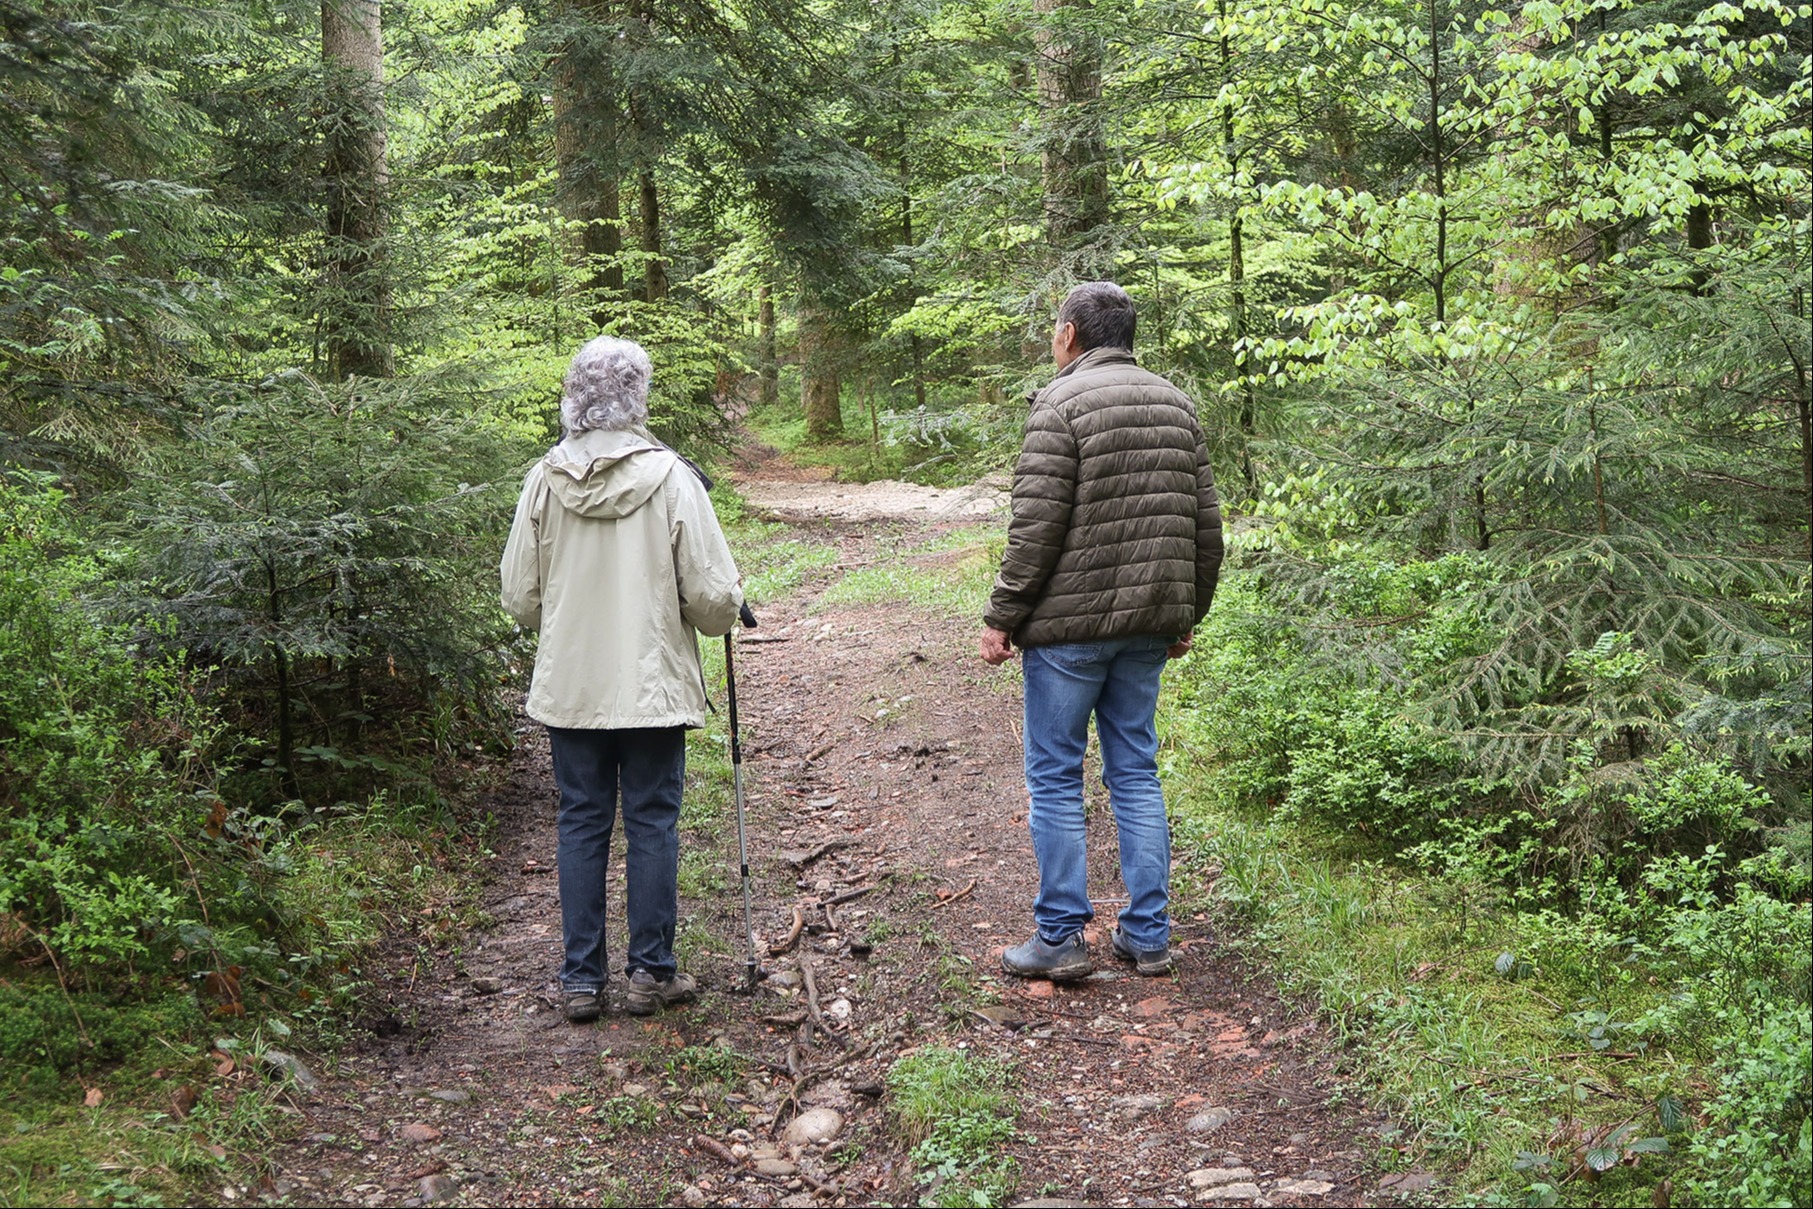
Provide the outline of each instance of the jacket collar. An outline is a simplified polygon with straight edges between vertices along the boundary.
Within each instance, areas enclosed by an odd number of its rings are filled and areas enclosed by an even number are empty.
[[[1101,347],[1085,351],[1059,371],[1050,384],[1038,391],[1030,392],[1027,397],[1029,401],[1036,399],[1043,391],[1063,379],[1086,369],[1109,365],[1137,365],[1135,356],[1130,350],[1110,347]]]

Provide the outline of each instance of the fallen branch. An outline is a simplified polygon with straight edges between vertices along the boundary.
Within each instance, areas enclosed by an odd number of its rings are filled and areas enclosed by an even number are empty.
[[[837,747],[839,740],[832,740],[809,752],[805,759],[807,763],[814,762]]]
[[[804,927],[805,919],[803,909],[796,905],[793,910],[792,926],[786,936],[780,940],[770,943],[769,954],[776,957],[786,954],[796,945]]]
[[[931,909],[936,910],[955,902],[971,894],[977,886],[977,879],[972,879],[965,887],[943,899],[933,903]]]
[[[840,905],[860,898],[870,893],[878,887],[874,883],[840,893],[824,901],[828,905]]]
[[[740,1166],[739,1162],[729,1149],[716,1140],[701,1134],[694,1137],[691,1142],[695,1148],[709,1154],[732,1167]]]
[[[847,1048],[847,1042],[842,1036],[830,1028],[823,1015],[819,1002],[813,966],[809,956],[802,951],[800,958],[800,965],[804,986],[807,996],[807,1006],[812,1020],[819,1030],[836,1042],[840,1048]]]
[[[839,1195],[842,1191],[841,1186],[834,1183],[819,1180],[802,1169],[794,1174],[813,1190],[816,1195],[822,1197]]]
[[[856,846],[857,840],[845,838],[840,838],[827,841],[812,849],[803,853],[783,853],[783,858],[797,869],[802,870],[829,853],[837,850]]]
[[[791,1075],[791,1071],[782,1064],[754,1056],[733,1052],[733,1056],[738,1060],[763,1069],[778,1075]],[[776,1018],[764,1018],[765,1022],[780,1023]],[[799,1023],[798,1019],[786,1023],[790,1026]]]

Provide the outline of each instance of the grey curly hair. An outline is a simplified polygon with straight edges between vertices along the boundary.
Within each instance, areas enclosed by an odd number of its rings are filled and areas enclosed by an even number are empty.
[[[647,421],[647,396],[652,375],[652,364],[646,352],[635,342],[601,335],[586,343],[575,355],[565,375],[560,409],[563,426],[569,434],[593,430],[620,431]]]

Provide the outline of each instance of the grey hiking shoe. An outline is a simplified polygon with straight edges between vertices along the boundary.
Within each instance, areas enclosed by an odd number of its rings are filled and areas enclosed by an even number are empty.
[[[696,983],[691,975],[679,971],[666,981],[659,980],[645,968],[631,972],[625,996],[625,1010],[631,1014],[641,1016],[653,1015],[664,1008],[691,1002],[696,996]]]
[[[1050,944],[1037,935],[1026,942],[1005,951],[1002,957],[1002,966],[1008,973],[1027,978],[1044,978],[1056,982],[1080,979],[1090,974],[1093,967],[1083,935],[1079,932],[1056,944]]]
[[[1125,940],[1118,925],[1111,932],[1111,950],[1118,959],[1133,963],[1138,973],[1143,976],[1154,977],[1171,973],[1175,965],[1169,946],[1156,950],[1134,950]]]
[[[562,1009],[565,1019],[574,1023],[586,1023],[597,1019],[601,1013],[602,1003],[602,995],[600,990],[595,988],[587,989],[565,989],[562,999]]]

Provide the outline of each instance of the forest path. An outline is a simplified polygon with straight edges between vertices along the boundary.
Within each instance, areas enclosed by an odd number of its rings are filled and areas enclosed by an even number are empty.
[[[616,972],[605,1017],[595,1025],[571,1026],[558,1013],[559,912],[554,875],[554,793],[543,731],[525,720],[508,778],[485,803],[498,821],[482,899],[487,925],[457,942],[398,937],[374,983],[366,1031],[301,1103],[304,1136],[273,1154],[268,1196],[295,1205],[915,1204],[929,1194],[889,1113],[886,1073],[904,1053],[951,1046],[1009,1067],[1020,1112],[1008,1153],[1017,1165],[1016,1204],[1375,1204],[1392,1197],[1369,1166],[1381,1124],[1351,1105],[1329,1106],[1334,1079],[1314,1019],[1294,1019],[1267,982],[1222,953],[1201,913],[1178,920],[1176,976],[1145,980],[1108,958],[1105,935],[1119,891],[1111,812],[1091,806],[1091,891],[1104,901],[1089,940],[1100,967],[1080,984],[1025,983],[1000,973],[1000,951],[1028,933],[1036,870],[1024,824],[1017,670],[989,670],[973,655],[978,621],[968,610],[855,599],[838,585],[876,567],[946,581],[981,557],[1003,521],[965,522],[911,491],[859,522],[844,511],[853,495],[873,509],[883,492],[807,484],[787,465],[758,452],[735,473],[751,509],[793,518],[792,538],[831,551],[796,589],[756,604],[762,625],[736,644],[757,943],[766,977],[753,997],[741,993],[744,947],[735,819],[722,778],[695,749],[682,863],[682,958],[703,985],[699,1003],[649,1020],[624,1015]],[[621,951],[621,858],[611,892],[613,961]],[[830,1133],[824,1142],[798,1138],[807,1121]]]

